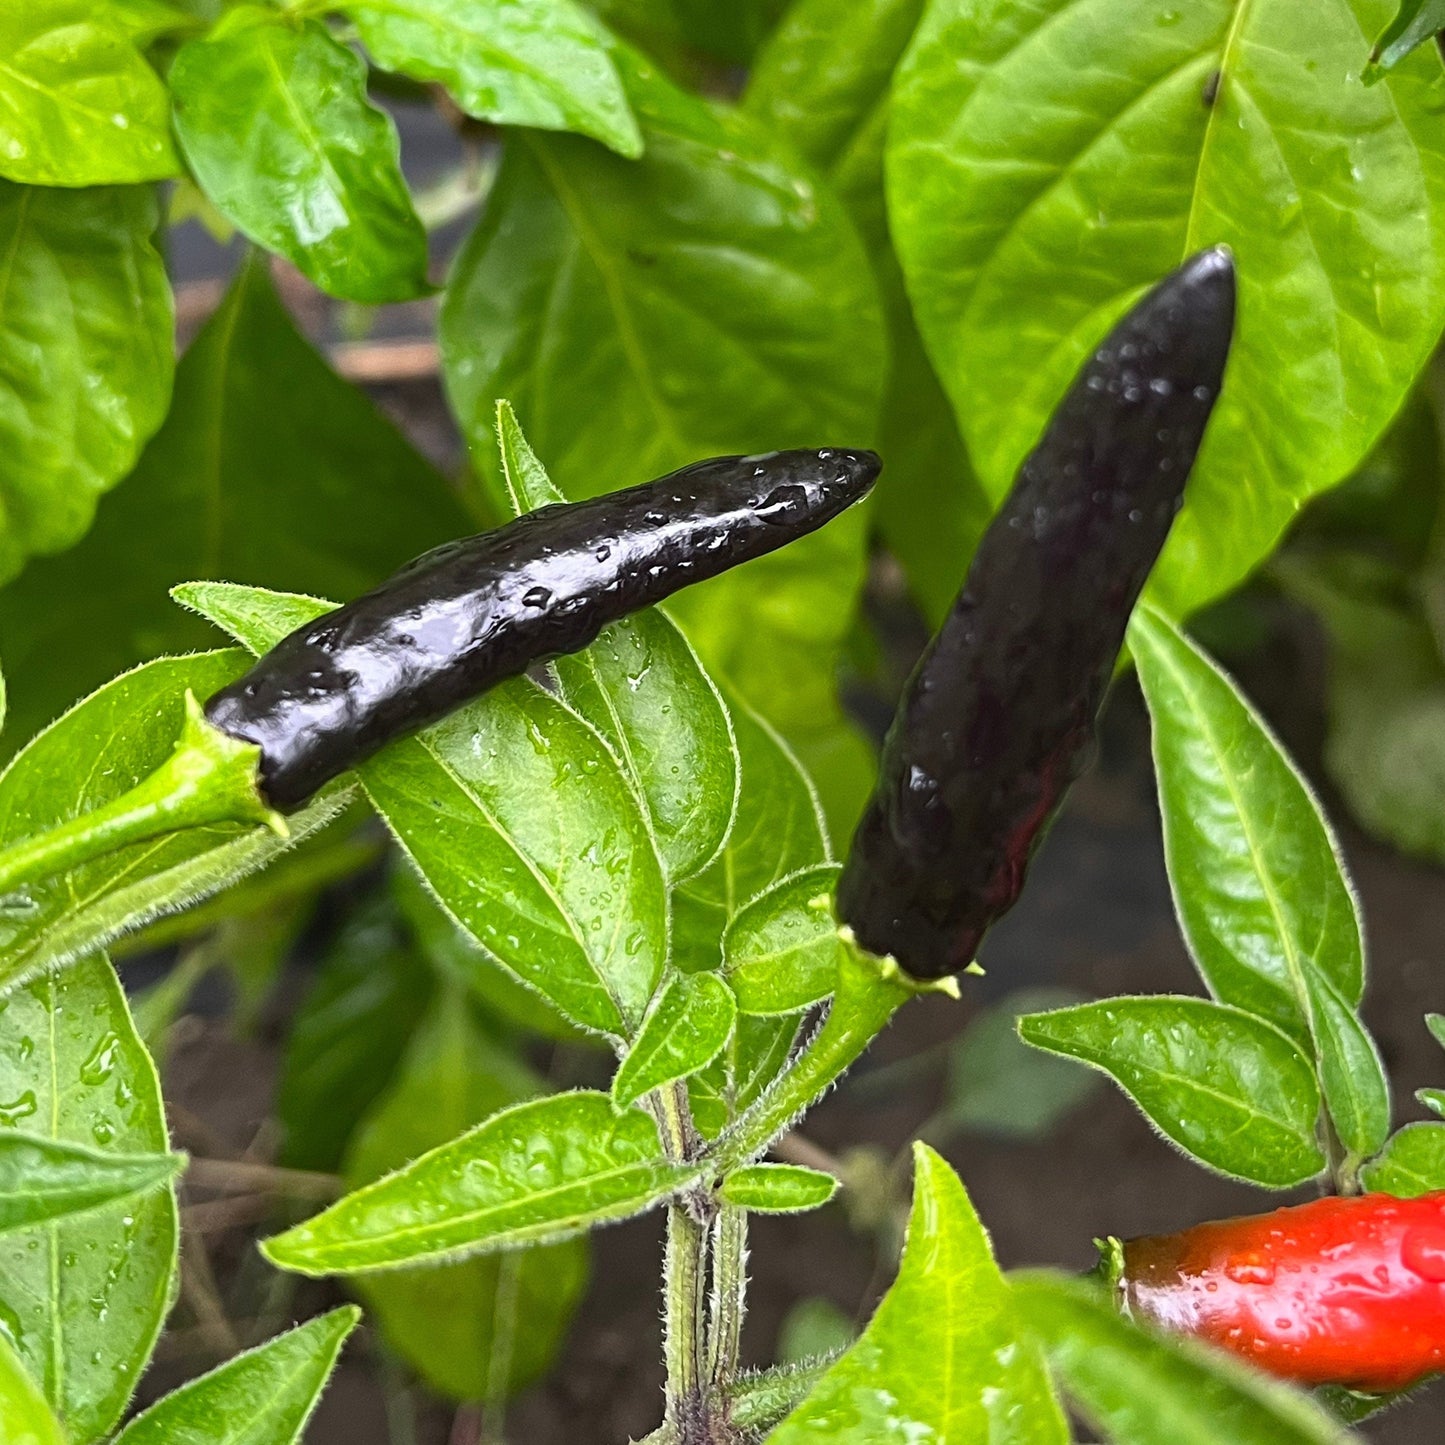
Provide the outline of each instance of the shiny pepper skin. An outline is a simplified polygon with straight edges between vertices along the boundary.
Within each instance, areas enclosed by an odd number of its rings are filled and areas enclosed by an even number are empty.
[[[1445,1190],[1407,1200],[1384,1194],[1324,1199],[1262,1215],[1202,1224],[1174,1235],[1136,1239],[1124,1243],[1117,1287],[1121,1307],[1135,1317],[1215,1343],[1275,1376],[1308,1385],[1333,1384],[1379,1393],[1400,1389],[1445,1368]]]

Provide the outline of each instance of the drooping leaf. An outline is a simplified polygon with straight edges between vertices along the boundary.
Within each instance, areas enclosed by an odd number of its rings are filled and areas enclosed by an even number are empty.
[[[625,1108],[657,1088],[701,1071],[723,1049],[732,1033],[737,1014],[737,1003],[729,987],[716,973],[677,974],[655,1000],[615,1076],[611,1095],[619,1108]]]
[[[593,137],[623,155],[635,159],[642,151],[641,137],[610,56],[607,35],[571,0],[552,0],[521,6],[503,0],[348,0],[342,5],[377,64],[420,80],[441,82],[465,113],[500,124],[572,131]]]
[[[11,1445],[66,1445],[64,1432],[41,1391],[28,1374],[22,1361],[0,1333],[0,1436]]]
[[[426,238],[401,174],[397,131],[390,117],[367,101],[365,64],[318,21],[291,17],[257,5],[236,6],[206,35],[183,45],[170,70],[177,134],[191,170],[214,205],[254,242],[289,259],[322,289],[342,299],[372,303],[410,299],[426,293]]]
[[[91,522],[98,498],[126,474],[166,413],[174,366],[172,299],[162,258],[151,242],[159,217],[152,191],[142,186],[65,190],[0,183],[0,254],[7,258],[0,282],[0,445],[6,460],[0,476],[0,583],[16,575],[30,554],[58,552],[78,540]],[[3,33],[10,7],[0,18],[0,55],[4,54]]]
[[[1445,0],[1400,0],[1396,15],[1380,34],[1370,52],[1370,68],[1365,77],[1367,83],[1373,82],[1381,71],[1391,69],[1415,49],[1429,41],[1445,28]]]
[[[989,1241],[956,1175],[939,1156],[921,1144],[915,1146],[915,1194],[903,1259],[896,1279],[860,1339],[833,1365],[808,1397],[769,1438],[773,1445],[794,1445],[813,1440],[866,1440],[872,1445],[914,1445],[921,1441],[976,1440],[1036,1445],[1067,1441],[1068,1432],[1040,1361],[1031,1347],[1020,1341],[1009,1290],[992,1257]]]
[[[1111,1075],[1163,1135],[1195,1159],[1221,1173],[1272,1188],[1287,1188],[1320,1173],[1325,1163],[1315,1132],[1321,1099],[1313,1068],[1295,1044],[1272,1025],[1239,1009],[1197,998],[1166,997],[1120,998],[1019,1018],[1019,1035],[1029,1044],[1080,1060]]]
[[[38,186],[75,187],[158,180],[174,175],[179,168],[170,136],[168,101],[164,84],[142,56],[128,27],[90,0],[27,0],[0,9],[0,176]]]
[[[115,1445],[297,1445],[326,1385],[345,1340],[360,1319],[360,1311],[350,1305],[329,1312],[241,1354],[168,1395],[130,1422],[117,1438]]]
[[[184,1166],[184,1157],[168,1153],[131,1155],[103,1152],[92,1147],[25,1133],[4,1133],[0,1135],[0,1232],[25,1228],[95,1209],[151,1190],[173,1177]]]
[[[1361,1169],[1361,1179],[1367,1189],[1411,1197],[1445,1188],[1445,1123],[1423,1122],[1407,1125],[1392,1136],[1379,1156]]]
[[[790,875],[744,905],[728,922],[722,941],[722,969],[743,1013],[761,1015],[796,1013],[826,998],[834,989],[842,945],[831,902],[839,870],[836,864],[825,864]]]
[[[500,1401],[534,1381],[552,1361],[585,1286],[588,1270],[588,1243],[580,1238],[529,1249],[487,1254],[455,1264],[362,1277],[355,1283],[386,1342],[435,1389],[459,1400]],[[498,1110],[540,1091],[539,1081],[493,1037],[477,1027],[460,993],[445,991],[413,1041],[398,1076],[359,1128],[346,1158],[345,1177],[352,1186],[366,1184],[475,1125]]]
[[[267,827],[230,824],[184,830],[127,846],[57,876],[30,883],[0,911],[0,989],[93,952],[121,933],[208,896],[264,865],[320,828],[345,805],[346,791],[334,787],[289,820],[290,838],[283,841]],[[142,665],[84,699],[25,747],[0,775],[0,847],[31,836],[113,800],[154,771],[170,755],[183,725],[187,689],[202,699],[233,679],[245,668],[245,654],[232,650],[165,659]]]
[[[1248,1369],[1232,1357],[1190,1341],[1147,1333],[1117,1314],[1093,1283],[1039,1271],[1010,1276],[1018,1319],[1043,1347],[1056,1378],[1085,1419],[1121,1445],[1213,1445],[1225,1439],[1236,1445],[1343,1445],[1358,1438],[1338,1425],[1306,1396]]]
[[[470,1255],[560,1239],[641,1212],[699,1177],[699,1167],[667,1163],[652,1119],[633,1109],[618,1115],[606,1094],[577,1090],[508,1108],[452,1143],[429,1152],[401,1170],[351,1194],[311,1220],[265,1242],[262,1250],[279,1267],[307,1274],[358,1273],[453,1260]]]
[[[813,1210],[827,1204],[839,1190],[840,1182],[834,1175],[802,1166],[777,1163],[762,1163],[737,1170],[725,1178],[720,1190],[721,1196],[727,1203],[753,1212],[772,1213],[789,1213]]]
[[[1431,109],[1439,62],[1413,55],[1374,88],[1358,83],[1371,40],[1387,16],[1387,0],[1205,0],[1164,10],[1153,0],[935,0],[898,75],[889,149],[890,218],[923,335],[951,398],[985,487],[999,497],[1080,363],[1141,291],[1195,250],[1223,241],[1234,249],[1240,285],[1239,323],[1224,392],[1154,584],[1175,616],[1235,586],[1270,550],[1302,501],[1347,476],[1382,432],[1435,344],[1445,315],[1445,153]]]
[[[0,1327],[77,1444],[104,1436],[119,1419],[170,1309],[178,1241],[178,1221],[174,1189],[164,1186],[70,1217],[0,1234]],[[107,960],[97,955],[63,973],[51,973],[0,997],[0,1023],[11,1046],[0,1052],[0,1117],[17,1133],[121,1155],[162,1154],[169,1144],[156,1070],[134,1030],[122,990]]]
[[[337,378],[295,330],[260,263],[249,263],[180,363],[172,411],[131,476],[102,501],[94,527],[81,544],[62,556],[33,562],[19,580],[0,593],[0,648],[9,676],[14,711],[10,735],[20,742],[69,703],[134,663],[164,653],[211,645],[214,633],[168,601],[167,588],[192,579],[222,577],[347,599],[368,588],[415,554],[472,528],[444,482],[360,391]],[[145,337],[136,334],[125,343],[142,348]]]

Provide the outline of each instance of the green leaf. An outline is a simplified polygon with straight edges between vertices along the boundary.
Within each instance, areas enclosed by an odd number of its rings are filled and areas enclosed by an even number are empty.
[[[840,1187],[840,1181],[831,1174],[801,1166],[777,1163],[761,1163],[736,1170],[724,1179],[720,1192],[724,1202],[750,1211],[766,1213],[793,1213],[817,1209],[830,1202]]]
[[[1431,1012],[1424,1016],[1425,1023],[1432,1037],[1441,1047],[1445,1049],[1445,1015]]]
[[[1035,1351],[1019,1342],[1009,1289],[993,1260],[988,1238],[955,1174],[936,1153],[916,1143],[914,1200],[900,1273],[858,1342],[830,1369],[808,1397],[769,1438],[771,1445],[794,1445],[811,1440],[866,1440],[872,1445],[915,1445],[922,1441],[977,1440],[1035,1445],[1067,1441],[1068,1432]]]
[[[26,1372],[24,1365],[7,1342],[4,1335],[0,1333],[0,1436],[10,1445],[66,1445],[64,1433],[39,1388]]]
[[[0,538],[0,582],[12,578],[31,554],[61,551],[79,539],[91,522],[98,498],[126,474],[167,411],[174,366],[172,299],[162,258],[151,241],[159,218],[153,191],[140,187],[68,191],[0,183],[0,253],[7,258],[0,290],[0,446],[7,458],[0,493],[6,523]],[[9,21],[0,14],[0,34]]]
[[[536,1380],[552,1362],[584,1290],[588,1271],[587,1240],[578,1238],[551,1245],[483,1255],[451,1265],[363,1277],[355,1283],[384,1339],[432,1388],[459,1400],[500,1401]],[[345,1176],[351,1186],[366,1184],[471,1127],[502,1108],[539,1092],[539,1081],[474,1022],[459,994],[446,992],[414,1039],[398,1076],[359,1129],[346,1159]]]
[[[1415,1098],[1438,1116],[1445,1117],[1445,1090],[1423,1088],[1415,1091]]]
[[[728,4],[718,4],[716,0],[591,0],[592,8],[625,33],[637,37],[641,42],[685,47],[689,52],[699,50],[736,65],[747,62],[784,10],[788,0],[728,0]]]
[[[1403,1197],[1413,1197],[1445,1188],[1445,1123],[1423,1122],[1407,1125],[1392,1136],[1379,1156],[1361,1169],[1361,1179],[1368,1190],[1385,1192]]]
[[[138,50],[127,27],[88,0],[26,0],[0,8],[0,177],[41,186],[72,187],[157,180],[175,175],[179,167],[169,131],[169,107],[165,87]]]
[[[1052,1372],[1086,1420],[1120,1445],[1235,1445],[1341,1445],[1359,1438],[1337,1425],[1308,1398],[1249,1369],[1231,1357],[1188,1340],[1147,1334],[1114,1311],[1095,1284],[1039,1271],[1010,1276],[1019,1319],[1045,1350]]]
[[[345,790],[333,788],[289,820],[290,838],[284,841],[267,827],[230,824],[193,828],[130,845],[54,877],[29,884],[0,911],[0,989],[92,952],[121,933],[208,896],[266,864],[322,827],[346,802]],[[156,770],[171,754],[184,722],[187,690],[202,699],[236,678],[245,667],[245,654],[232,650],[154,661],[120,677],[77,704],[21,751],[0,776],[0,848],[110,802]]]
[[[525,677],[504,683],[471,705],[415,737],[396,742],[357,770],[368,795],[448,912],[503,965],[546,997],[578,1027],[611,1034],[630,1034],[637,1026],[660,978],[668,947],[668,897],[654,840],[620,766],[596,732],[552,695]],[[299,624],[334,604],[233,586],[220,592],[187,588],[184,599],[209,611],[212,597],[223,602],[214,619],[254,650],[263,651]]]
[[[1344,1145],[1361,1158],[1379,1149],[1389,1131],[1389,1087],[1376,1050],[1354,1010],[1363,993],[1365,973],[1360,921],[1335,838],[1315,797],[1277,740],[1227,676],[1162,614],[1143,606],[1130,624],[1130,645],[1150,709],[1170,880],[1179,917],[1199,970],[1216,998],[1269,1019],[1293,1035],[1312,1038],[1326,1101]]]
[[[1154,583],[1175,616],[1235,586],[1272,548],[1302,501],[1349,475],[1399,408],[1445,322],[1445,155],[1433,110],[1439,62],[1412,56],[1376,88],[1358,83],[1370,39],[1384,17],[1384,0],[1201,0],[1165,10],[1154,0],[935,0],[899,73],[890,123],[890,218],[923,334],[988,491],[1000,498],[1079,364],[1144,288],[1186,256],[1216,242],[1233,247],[1240,277],[1239,322],[1224,392]]]
[[[705,1069],[688,1080],[689,1097],[695,1123],[706,1138],[714,1138],[761,1096],[790,1060],[800,1024],[797,1016],[761,1017],[739,1014],[733,1033],[722,1053]]]
[[[1085,1001],[1071,989],[1040,988],[1016,991],[974,1017],[951,1050],[948,1095],[943,1117],[949,1126],[970,1132],[1022,1139],[1042,1137],[1088,1098],[1101,1083],[1095,1076],[1065,1060],[1026,1047],[1019,1039],[1016,1024],[1021,1015],[1063,1008]]]
[[[129,1155],[103,1152],[94,1148],[28,1134],[0,1132],[0,1232],[24,1228],[92,1210],[138,1194],[144,1194],[172,1178],[185,1164],[183,1156],[166,1153]]]
[[[714,972],[676,975],[651,1006],[612,1083],[612,1097],[618,1108],[625,1108],[657,1088],[699,1072],[721,1052],[732,1032],[738,1007],[729,986]]]
[[[275,293],[262,260],[249,262],[179,365],[172,411],[131,476],[102,501],[94,527],[81,544],[62,556],[33,562],[20,579],[0,593],[0,641],[12,694],[12,733],[20,742],[77,698],[145,658],[212,645],[211,630],[170,604],[166,590],[180,581],[221,577],[346,599],[366,590],[412,556],[473,528],[445,483],[362,392],[337,378],[297,331]],[[147,338],[132,328],[117,343],[143,350]],[[101,371],[115,376],[119,362],[106,362]]]
[[[502,492],[489,444],[496,400],[509,396],[564,494],[577,498],[631,485],[710,455],[803,445],[867,443],[875,430],[884,357],[881,315],[871,269],[841,205],[753,121],[677,89],[631,53],[615,56],[647,146],[641,162],[628,163],[576,138],[532,134],[510,140],[483,218],[457,261],[442,309],[441,338],[448,394],[495,495]],[[838,797],[860,805],[871,775],[866,751],[837,705],[835,676],[864,571],[865,517],[856,508],[813,536],[677,597],[672,607],[704,662],[782,729],[813,763],[829,762]]]
[[[155,1344],[172,1299],[179,1233],[174,1191],[166,1186],[70,1217],[0,1234],[0,1326],[77,1444],[104,1436],[118,1421]],[[0,1052],[0,1116],[16,1134],[122,1155],[163,1154],[169,1145],[156,1070],[135,1032],[122,990],[107,960],[97,955],[63,973],[51,973],[0,998],[0,1025],[13,1045]]]
[[[186,43],[170,69],[177,136],[195,177],[216,207],[254,242],[290,260],[322,289],[339,298],[370,303],[407,300],[428,293],[426,237],[401,176],[398,135],[391,118],[366,100],[366,65],[318,21],[293,19],[253,4],[233,8],[207,36]]]
[[[854,1341],[858,1333],[852,1315],[825,1296],[812,1296],[799,1301],[790,1308],[779,1329],[777,1356],[782,1365],[801,1365],[840,1354]]]
[[[759,1015],[796,1013],[826,998],[835,988],[842,944],[832,906],[832,895],[840,869],[827,863],[789,876],[743,906],[728,922],[722,941],[723,971],[743,1013]]]
[[[130,1422],[117,1438],[115,1445],[297,1445],[326,1385],[342,1346],[360,1319],[360,1311],[350,1305],[329,1312],[241,1354],[168,1395]]]
[[[1186,997],[1118,998],[1020,1018],[1019,1033],[1026,1043],[1079,1060],[1110,1075],[1165,1137],[1200,1162],[1221,1173],[1272,1188],[1288,1188],[1318,1174],[1326,1164],[1314,1134],[1321,1100],[1313,1068],[1292,1041],[1269,1023],[1234,1007]]]
[[[497,0],[346,0],[342,5],[376,63],[383,68],[444,85],[463,111],[477,118],[507,125],[577,132],[595,138],[626,157],[636,158],[642,152],[642,139],[610,55],[607,35],[571,0],[546,0],[523,7]]]
[[[1445,0],[1400,0],[1397,14],[1380,34],[1370,52],[1370,67],[1366,74],[1367,84],[1378,78],[1379,72],[1392,69],[1413,50],[1429,41],[1445,28]]]
[[[429,1152],[396,1173],[347,1196],[320,1215],[262,1244],[263,1252],[279,1267],[311,1275],[366,1272],[462,1258],[468,1255],[557,1240],[639,1213],[697,1180],[700,1169],[666,1162],[653,1120],[633,1109],[619,1115],[606,1094],[577,1090],[509,1108],[452,1143]]]

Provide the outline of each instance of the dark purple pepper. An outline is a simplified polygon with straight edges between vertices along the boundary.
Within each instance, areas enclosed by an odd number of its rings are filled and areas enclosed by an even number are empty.
[[[828,449],[709,459],[640,486],[580,502],[544,507],[491,532],[446,544],[411,563],[371,592],[288,635],[238,680],[207,700],[205,715],[221,732],[261,747],[261,790],[271,806],[288,811],[392,740],[426,726],[539,660],[583,649],[609,623],[812,532],[866,494],[882,467],[872,452]]]
[[[982,540],[952,610],[911,676],[884,745],[878,788],[855,835],[838,890],[838,910],[861,944],[920,978],[944,977],[968,966],[987,928],[1017,900],[1034,846],[1091,753],[1095,720],[1116,664],[1132,609],[1165,542],[1220,387],[1233,331],[1236,280],[1230,255],[1222,248],[1199,253],[1155,288],[1128,313],[1077,376]]]

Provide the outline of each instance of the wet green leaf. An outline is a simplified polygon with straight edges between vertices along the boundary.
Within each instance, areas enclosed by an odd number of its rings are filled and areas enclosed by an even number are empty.
[[[104,1152],[92,1147],[29,1134],[0,1132],[0,1232],[23,1228],[95,1209],[151,1190],[172,1178],[185,1165],[184,1157],[168,1153],[132,1155]]]
[[[104,1436],[119,1421],[171,1306],[177,1257],[178,1221],[174,1190],[163,1187],[70,1217],[0,1234],[0,1326],[77,1445]],[[0,1026],[11,1046],[0,1052],[0,1117],[15,1133],[121,1155],[162,1154],[169,1144],[156,1070],[134,1030],[122,990],[107,960],[97,955],[63,973],[53,973],[0,997]]]
[[[642,150],[641,137],[610,55],[606,33],[570,0],[546,0],[521,7],[502,0],[345,0],[339,7],[354,21],[361,39],[379,66],[423,80],[441,82],[466,114],[501,124],[578,132],[596,138],[624,156],[635,158]]]
[[[1367,1189],[1394,1194],[1403,1197],[1413,1197],[1445,1188],[1445,1123],[1422,1122],[1407,1125],[1392,1136],[1381,1153],[1361,1170],[1361,1179]]]
[[[12,691],[12,734],[18,743],[79,697],[135,663],[157,655],[215,645],[211,629],[169,602],[167,588],[193,579],[222,577],[347,599],[369,588],[415,554],[472,528],[446,484],[361,391],[338,378],[297,331],[272,287],[264,262],[252,260],[179,364],[172,410],[131,476],[102,500],[94,527],[78,546],[58,557],[36,560],[0,597],[0,645]],[[143,350],[145,335],[126,333],[124,344]]]
[[[1154,583],[1176,616],[1233,587],[1270,551],[1302,501],[1348,476],[1384,429],[1434,346],[1445,317],[1445,158],[1433,111],[1440,64],[1422,53],[1405,60],[1378,87],[1358,83],[1372,38],[1387,18],[1388,0],[1200,0],[1166,9],[1155,0],[940,0],[930,6],[895,85],[889,154],[890,215],[922,333],[951,398],[985,487],[999,498],[1081,361],[1144,288],[1202,246],[1228,242],[1237,257],[1240,317],[1225,389]]]
[[[6,524],[0,536],[0,581],[9,581],[32,554],[61,551],[85,534],[99,497],[127,473],[166,413],[174,365],[172,298],[162,258],[152,243],[159,213],[149,188],[46,189],[0,182],[0,251],[7,259],[0,291],[0,446],[7,460],[0,486]],[[7,19],[0,14],[0,55]]]
[[[329,1312],[241,1354],[161,1399],[129,1423],[117,1438],[115,1445],[297,1445],[331,1374],[343,1344],[361,1317],[356,1307],[344,1307]]]
[[[1318,1174],[1326,1164],[1315,1136],[1321,1097],[1312,1066],[1295,1044],[1272,1025],[1239,1009],[1197,998],[1166,997],[1120,998],[1019,1018],[1019,1033],[1026,1043],[1074,1058],[1110,1075],[1164,1136],[1194,1158],[1221,1173],[1272,1188],[1288,1188]]]
[[[128,27],[88,0],[26,0],[0,9],[0,176],[41,186],[74,187],[155,180],[175,175],[179,167],[170,135],[166,88],[141,54]]]
[[[724,1179],[720,1193],[726,1203],[754,1212],[769,1213],[790,1213],[814,1210],[830,1202],[840,1187],[840,1181],[831,1174],[802,1166],[778,1163],[762,1163],[737,1169]]]
[[[358,1273],[461,1258],[468,1255],[557,1240],[645,1210],[698,1178],[698,1168],[666,1162],[654,1122],[636,1109],[618,1115],[606,1094],[577,1090],[509,1108],[453,1142],[430,1152],[396,1173],[351,1194],[313,1219],[265,1242],[262,1249],[277,1266],[307,1274]]]
[[[1400,0],[1398,11],[1393,19],[1379,35],[1370,53],[1371,65],[1365,76],[1367,84],[1377,78],[1379,71],[1392,69],[1413,50],[1429,41],[1445,28],[1445,0]]]
[[[1249,1369],[1231,1357],[1189,1341],[1146,1333],[1116,1313],[1094,1283],[1039,1271],[1010,1276],[1019,1320],[1043,1347],[1056,1378],[1085,1419],[1121,1445],[1215,1445],[1227,1439],[1233,1445],[1341,1445],[1358,1438],[1336,1424],[1308,1398]]]
[[[290,838],[282,841],[268,827],[231,824],[189,829],[127,846],[55,877],[32,883],[0,913],[0,988],[93,951],[125,931],[209,895],[261,867],[318,829],[344,805],[346,792],[334,788],[289,820]],[[187,688],[202,699],[239,675],[246,663],[244,653],[233,650],[153,661],[117,679],[79,703],[20,752],[0,776],[0,847],[30,836],[112,800],[152,773],[171,753],[182,726]]]
[[[10,1445],[66,1445],[64,1433],[43,1395],[4,1336],[0,1333],[0,1436]]]
[[[366,100],[366,65],[318,21],[288,17],[255,4],[234,7],[210,33],[184,45],[169,70],[177,135],[194,175],[215,206],[254,242],[289,259],[322,289],[343,299],[372,303],[412,299],[428,292],[426,235],[414,210],[400,169],[398,136],[391,118]]]
[[[743,1013],[761,1015],[796,1013],[829,996],[835,987],[842,944],[832,906],[832,896],[839,871],[838,865],[826,864],[789,876],[743,906],[728,922],[722,941],[723,971]]]
[[[1009,1289],[992,1258],[989,1241],[956,1175],[936,1153],[915,1144],[915,1192],[906,1245],[898,1276],[861,1337],[827,1373],[808,1397],[769,1438],[773,1445],[793,1445],[812,1440],[867,1440],[872,1445],[916,1445],[920,1441],[977,1440],[1035,1445],[1067,1441],[1068,1433],[1039,1358],[1018,1339]]]
[[[355,1284],[384,1339],[431,1387],[458,1400],[500,1401],[535,1380],[552,1361],[585,1287],[588,1270],[587,1240],[578,1238],[551,1245],[482,1255],[455,1264],[362,1277]],[[540,1092],[540,1082],[497,1041],[476,1025],[460,993],[445,991],[413,1041],[398,1076],[358,1130],[345,1163],[345,1177],[352,1187],[366,1184],[456,1136],[502,1108]]]
[[[719,1054],[732,1034],[738,1007],[729,987],[716,973],[676,974],[650,1008],[612,1083],[612,1098],[621,1109],[662,1086],[699,1072]]]

